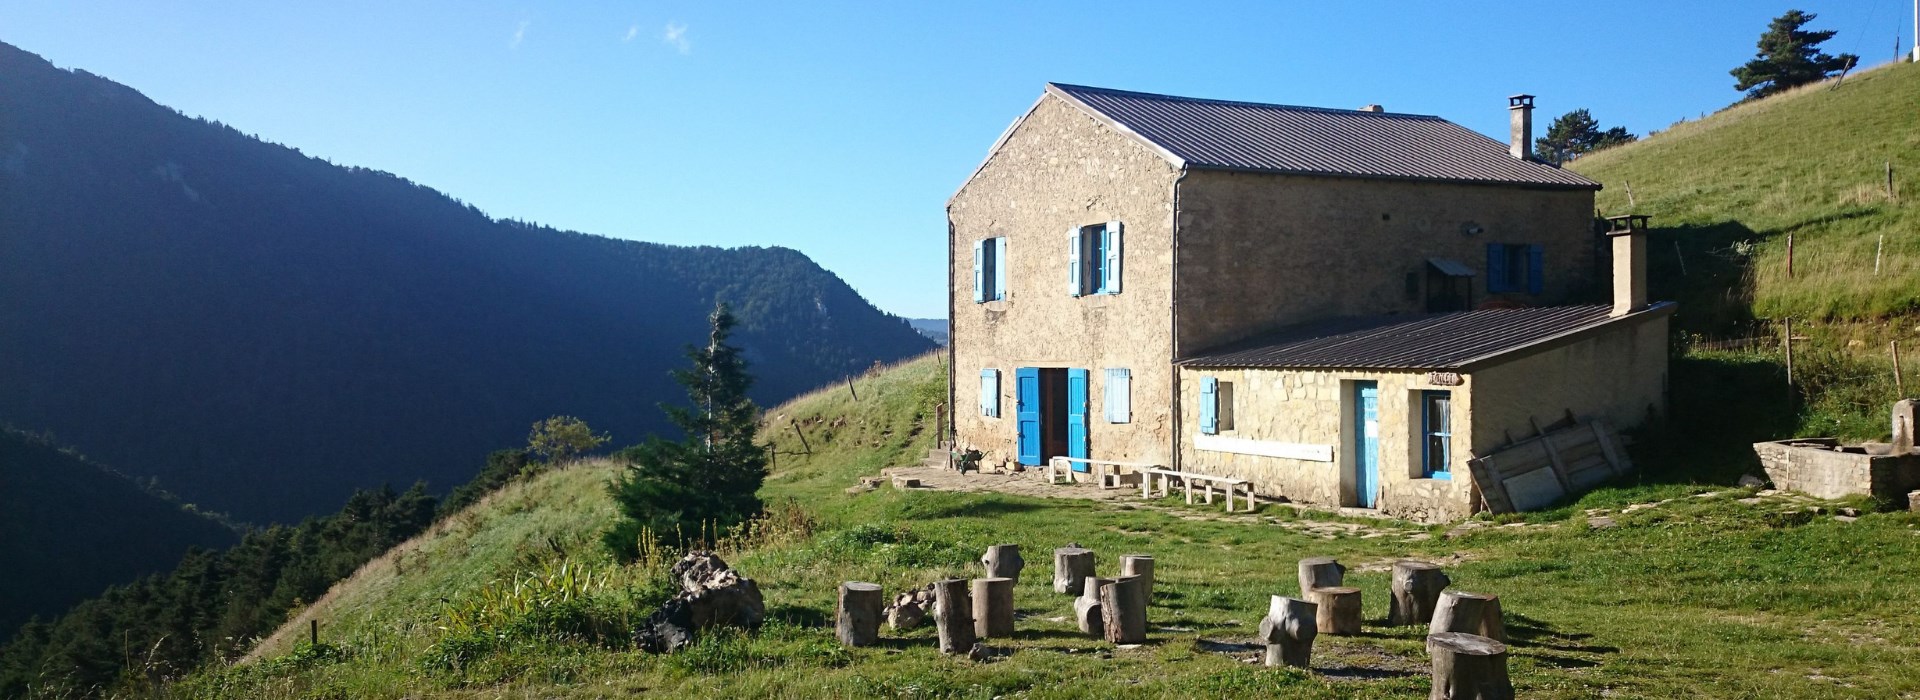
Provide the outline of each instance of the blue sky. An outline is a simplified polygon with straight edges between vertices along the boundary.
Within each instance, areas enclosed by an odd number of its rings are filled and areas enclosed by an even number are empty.
[[[1727,71],[1748,58],[1768,20],[1794,6],[1820,15],[1813,28],[1840,30],[1826,50],[1860,53],[1869,65],[1891,59],[1896,38],[1910,47],[1912,0],[1810,0],[1803,2],[1097,2],[454,2],[117,2],[0,0],[0,40],[132,86],[156,101],[334,161],[395,172],[502,216],[603,235],[679,244],[790,246],[808,254],[886,310],[908,316],[945,316],[945,203],[1001,131],[1053,81],[1205,97],[1349,108],[1378,102],[1391,111],[1437,114],[1504,140],[1506,94],[1538,94],[1537,130],[1554,115],[1585,106],[1604,124],[1643,133],[1718,109],[1738,98]]]

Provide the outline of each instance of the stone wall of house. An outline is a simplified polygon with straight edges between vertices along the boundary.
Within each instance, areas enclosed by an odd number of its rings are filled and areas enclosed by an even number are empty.
[[[1068,367],[1089,369],[1089,454],[1098,459],[1168,464],[1172,448],[1171,289],[1173,168],[1151,150],[1048,94],[1009,133],[977,174],[949,201],[954,415],[958,446],[983,450],[991,464],[1016,458],[1015,369],[1022,367]],[[1075,297],[1068,292],[1068,234],[1071,228],[1115,220],[1124,222],[1122,293]],[[1008,237],[1009,288],[1006,300],[977,304],[973,301],[972,246],[977,239]],[[1105,368],[1131,369],[1131,422],[1108,424],[1103,418]],[[983,417],[978,407],[979,373],[988,367],[1001,370],[1000,418]]]
[[[1593,231],[1593,191],[1207,171],[1191,171],[1181,181],[1178,194],[1177,353],[1182,357],[1283,325],[1343,316],[1424,312],[1428,257],[1453,258],[1475,270],[1472,299],[1476,305],[1487,299],[1487,243],[1542,244],[1545,287],[1541,295],[1505,294],[1499,296],[1530,306],[1562,304],[1579,298],[1603,303],[1605,278],[1596,274],[1598,240]]]
[[[1421,463],[1419,396],[1423,390],[1446,390],[1452,393],[1453,430],[1457,436],[1471,433],[1473,377],[1464,377],[1461,386],[1435,386],[1424,372],[1329,372],[1250,369],[1185,369],[1180,369],[1183,404],[1197,407],[1202,377],[1233,383],[1233,425],[1219,431],[1218,438],[1250,440],[1284,450],[1328,448],[1332,460],[1301,459],[1204,449],[1197,408],[1183,411],[1181,423],[1181,469],[1249,480],[1257,494],[1322,505],[1352,505],[1356,503],[1354,381],[1377,381],[1380,483],[1376,507],[1384,514],[1428,523],[1460,519],[1470,513],[1470,489],[1465,475],[1466,445],[1455,444],[1452,471],[1462,477],[1457,480],[1425,478]]]
[[[1477,454],[1489,454],[1510,441],[1533,435],[1535,422],[1543,426],[1562,418],[1569,410],[1579,421],[1602,418],[1618,429],[1631,429],[1644,423],[1652,412],[1665,412],[1668,369],[1668,315],[1650,315],[1637,323],[1623,324],[1577,342],[1474,371],[1475,400],[1471,423],[1471,447]]]

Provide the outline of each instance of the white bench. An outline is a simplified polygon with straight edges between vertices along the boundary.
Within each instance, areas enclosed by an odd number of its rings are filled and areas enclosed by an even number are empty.
[[[1052,457],[1047,463],[1047,478],[1049,484],[1056,484],[1060,475],[1067,475],[1071,480],[1073,472],[1071,466],[1074,462],[1087,465],[1089,473],[1096,478],[1100,478],[1101,488],[1117,488],[1108,484],[1108,480],[1099,477],[1112,476],[1117,484],[1121,467],[1142,471],[1161,467],[1156,464],[1135,463],[1068,457]]]
[[[1205,503],[1212,504],[1216,484],[1223,486],[1227,497],[1226,504],[1227,513],[1235,512],[1235,490],[1245,491],[1246,512],[1252,512],[1255,508],[1252,490],[1248,480],[1160,468],[1143,469],[1142,498],[1151,498],[1154,490],[1154,481],[1158,478],[1160,496],[1169,495],[1171,481],[1176,478],[1181,480],[1185,490],[1186,502],[1191,505],[1194,501],[1194,488],[1196,480],[1203,483]]]

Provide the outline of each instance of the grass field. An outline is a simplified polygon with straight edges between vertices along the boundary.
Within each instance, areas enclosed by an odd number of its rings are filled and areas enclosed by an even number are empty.
[[[1425,696],[1428,684],[1420,630],[1383,628],[1387,596],[1385,561],[1410,556],[1446,562],[1455,588],[1501,595],[1514,641],[1510,666],[1521,697],[1884,698],[1920,695],[1920,626],[1909,610],[1920,589],[1920,520],[1905,513],[1867,514],[1850,523],[1783,501],[1742,502],[1748,491],[1656,479],[1594,492],[1575,505],[1455,531],[1390,522],[1348,527],[1282,506],[1265,505],[1256,516],[1228,519],[1216,509],[1165,501],[1115,503],[883,489],[853,497],[841,491],[857,477],[916,460],[932,442],[924,427],[944,394],[945,366],[931,357],[857,381],[858,402],[839,386],[769,411],[781,465],[764,495],[806,511],[748,541],[730,542],[725,556],[762,586],[773,621],[757,634],[718,633],[679,655],[651,656],[536,615],[489,632],[498,641],[452,665],[439,612],[472,598],[483,585],[564,561],[586,565],[609,577],[590,597],[589,617],[618,624],[646,611],[660,562],[616,568],[592,544],[612,515],[603,487],[618,468],[592,462],[516,484],[368,567],[312,610],[322,622],[322,647],[304,643],[305,622],[295,622],[251,664],[204,672],[168,688],[175,695],[236,698],[621,697],[644,692],[677,697],[1212,697],[1393,698]],[[1015,592],[1020,618],[1015,638],[988,642],[1003,654],[981,663],[937,655],[929,628],[884,636],[879,647],[846,651],[835,643],[830,626],[835,586],[842,580],[877,581],[891,593],[947,576],[978,575],[975,560],[988,544],[1021,543],[1029,565]],[[1267,597],[1294,588],[1297,558],[1338,555],[1365,597],[1366,635],[1319,638],[1314,673],[1267,669],[1242,661]],[[1148,644],[1124,650],[1076,634],[1069,598],[1051,593],[1048,551],[1071,540],[1099,551],[1101,571],[1112,571],[1122,553],[1151,553],[1158,562]],[[1607,509],[1617,526],[1592,530],[1588,509]],[[801,448],[791,424],[801,425],[811,450]],[[1664,503],[1623,513],[1628,503]]]
[[[1920,98],[1920,65],[1897,63],[1849,76],[1837,88],[1829,81],[1769,99],[1737,105],[1699,121],[1684,122],[1635,143],[1589,155],[1568,166],[1605,185],[1595,204],[1604,214],[1649,213],[1657,230],[1671,237],[1650,248],[1661,271],[1655,290],[1692,307],[1696,329],[1734,308],[1748,306],[1756,317],[1812,320],[1879,319],[1920,310],[1920,148],[1920,122],[1913,115]],[[1787,236],[1794,239],[1793,275],[1787,275]],[[1874,260],[1884,234],[1885,244],[1877,274]],[[1894,191],[1887,189],[1887,166],[1892,165]]]

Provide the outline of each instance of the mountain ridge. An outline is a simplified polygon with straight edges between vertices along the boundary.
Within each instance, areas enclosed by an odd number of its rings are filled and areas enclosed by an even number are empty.
[[[665,370],[680,363],[680,348],[704,338],[706,317],[716,302],[731,303],[742,324],[739,339],[761,378],[754,397],[768,404],[883,362],[932,348],[899,318],[880,312],[835,276],[789,248],[682,246],[613,239],[501,219],[397,175],[333,164],[161,106],[131,88],[83,71],[65,71],[28,52],[0,43],[0,223],[0,296],[21,301],[0,309],[0,362],[0,420],[53,432],[112,463],[134,466],[194,501],[251,521],[287,520],[322,511],[357,487],[425,478],[442,487],[466,481],[470,464],[489,451],[521,443],[531,422],[555,414],[577,415],[624,444],[669,429],[654,404],[679,395]]]

